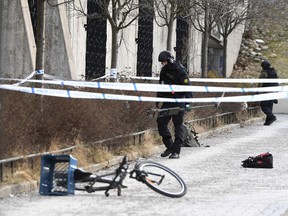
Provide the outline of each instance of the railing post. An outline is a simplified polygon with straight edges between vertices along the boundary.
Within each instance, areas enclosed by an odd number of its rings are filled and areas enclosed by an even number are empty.
[[[33,171],[34,169],[34,157],[30,158],[30,166]]]
[[[136,144],[136,139],[135,135],[133,135],[133,140],[135,146]]]
[[[11,173],[13,176],[14,170],[14,161],[11,161],[10,164]]]
[[[0,181],[3,182],[4,180],[4,163],[1,163],[0,166]]]

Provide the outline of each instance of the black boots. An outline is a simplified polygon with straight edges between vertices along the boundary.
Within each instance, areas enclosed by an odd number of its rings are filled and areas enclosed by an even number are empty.
[[[179,159],[180,157],[178,153],[175,152],[173,153],[169,156],[169,159]]]
[[[166,157],[172,154],[172,150],[168,149],[167,149],[159,156],[164,157]]]
[[[164,157],[168,157],[169,155],[169,159],[179,159],[180,158],[179,154],[175,152],[173,154],[172,150],[167,149],[159,156]]]
[[[270,118],[272,117],[267,117],[265,122],[264,125],[268,126],[272,124],[273,122],[277,120],[277,118],[276,117]]]

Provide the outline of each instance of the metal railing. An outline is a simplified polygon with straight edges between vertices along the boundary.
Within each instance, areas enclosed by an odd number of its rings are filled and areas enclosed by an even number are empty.
[[[16,172],[15,171],[16,163],[24,163],[28,164],[28,168],[32,169],[33,171],[35,168],[35,162],[38,163],[42,155],[49,154],[60,154],[58,153],[65,154],[70,154],[74,151],[73,150],[84,145],[76,145],[64,149],[47,152],[27,155],[0,160],[0,182],[4,182],[5,176],[12,175]],[[124,135],[117,136],[115,137],[102,140],[101,140],[88,145],[96,145],[122,138],[132,138],[133,141],[132,141],[134,145],[143,141],[143,135],[147,132],[146,130],[140,132]]]
[[[60,154],[58,153],[67,154],[72,154],[73,150],[84,145],[77,145],[67,148],[60,150],[28,155],[16,157],[0,160],[0,182],[4,181],[6,176],[13,175],[16,169],[16,165],[19,164],[26,163],[26,167],[27,167],[33,170],[37,167],[39,168],[38,164],[42,155],[47,154]],[[189,122],[196,124],[200,126],[205,126],[209,128],[216,128],[222,125],[237,123],[236,113],[230,112],[204,118],[196,119]],[[151,131],[151,129],[131,134],[117,136],[112,138],[101,140],[88,145],[95,145],[100,144],[111,141],[114,141],[118,139],[127,138],[131,141],[131,137],[134,145],[141,143],[144,139],[143,137],[146,132]],[[259,107],[251,107],[247,109],[247,117],[250,118],[257,116],[257,113],[259,113]],[[37,166],[34,165],[37,163]]]

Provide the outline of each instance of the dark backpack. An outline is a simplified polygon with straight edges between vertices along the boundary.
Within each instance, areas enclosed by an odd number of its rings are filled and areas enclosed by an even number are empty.
[[[268,77],[269,78],[273,78],[274,79],[278,78],[277,71],[273,68],[269,68],[267,69],[266,69]]]
[[[183,125],[184,133],[184,141],[182,146],[185,147],[200,147],[201,145],[198,140],[198,137],[194,127],[188,123],[186,121]]]
[[[267,73],[267,78],[273,79],[277,79],[278,78],[277,71],[273,68],[269,68],[265,70]],[[264,87],[265,86],[279,86],[279,83],[265,83],[267,84],[262,86]]]
[[[254,157],[247,157],[249,158],[243,161],[242,162],[242,166],[246,168],[273,168],[273,155],[268,152],[265,153],[263,153]]]
[[[177,61],[176,63],[177,67],[177,69],[179,72],[184,71],[186,71],[184,72],[188,75],[186,76],[189,76],[189,72],[188,71],[183,65],[181,62]]]

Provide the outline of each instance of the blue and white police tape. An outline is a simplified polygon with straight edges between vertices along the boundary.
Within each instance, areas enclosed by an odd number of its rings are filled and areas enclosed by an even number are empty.
[[[12,85],[15,85],[17,86],[23,84],[24,83],[35,75],[36,71],[33,71],[29,76],[22,80],[19,80],[21,81]]]
[[[267,83],[273,81],[271,82],[282,83],[288,83],[288,79],[265,79],[247,78],[190,78],[188,79],[192,82],[202,82],[207,83],[205,82],[211,83],[209,82],[218,83],[252,83],[250,84],[257,83],[262,83],[263,81]],[[131,76],[133,77],[129,77],[130,79],[139,80],[159,80],[159,77],[135,77]]]
[[[204,103],[209,102],[219,103],[220,102],[251,102],[267,100],[282,99],[288,99],[288,92],[267,93],[263,94],[251,95],[236,96],[220,97],[195,98],[162,98],[142,96],[121,95],[115,94],[97,93],[81,91],[54,89],[39,88],[8,85],[0,85],[0,89],[10,90],[40,95],[49,96],[68,98],[83,99],[95,99],[118,100],[132,101],[155,102],[186,102],[191,103],[200,102]]]
[[[131,83],[103,83],[84,81],[77,81],[61,80],[61,78],[57,77],[56,80],[28,80],[37,72],[35,71],[26,78],[24,80],[18,79],[0,78],[0,80],[16,81],[20,81],[20,83],[29,82],[61,85],[76,86],[80,87],[101,88],[112,89],[127,90],[142,91],[146,90],[141,90],[141,86],[145,89],[149,84],[151,88],[151,84]],[[259,83],[288,83],[288,79],[224,79],[219,78],[215,79],[207,78],[190,78],[190,81],[195,82],[201,82],[224,83],[248,83],[252,84]],[[160,79],[156,77],[132,77],[131,78],[136,79],[155,80]],[[49,75],[45,74],[44,77],[49,77],[49,79],[53,79],[54,76]],[[242,89],[235,92],[248,92]],[[194,91],[199,91],[204,92],[206,91],[200,90],[194,89]],[[107,77],[108,75],[103,76],[98,79]],[[277,89],[274,91],[278,91]],[[128,85],[129,87],[125,86]],[[207,86],[204,87],[207,88]],[[170,91],[172,90],[167,90]]]
[[[263,87],[255,88],[246,88],[224,87],[203,86],[199,86],[175,85],[151,84],[143,83],[128,83],[106,82],[100,82],[78,81],[54,80],[26,80],[26,82],[37,83],[41,83],[45,84],[66,86],[81,87],[93,88],[102,89],[125,90],[132,91],[167,92],[228,92],[242,93],[261,92],[275,92],[284,91],[284,92],[288,91],[288,86]],[[267,79],[263,79],[262,82],[267,82]]]
[[[251,84],[260,83],[280,83],[278,84],[284,83],[288,83],[288,79],[257,79],[251,78],[243,79],[219,78],[189,78],[190,81],[194,82],[213,83],[247,83]],[[159,77],[130,77],[131,79],[146,80],[154,80],[158,81],[159,79]],[[0,80],[17,81],[21,81],[21,79],[7,78],[0,78]],[[45,74],[44,77],[48,77],[49,75],[49,79],[51,79],[55,76]],[[96,80],[107,77],[109,75],[106,75],[98,78],[94,80]],[[57,77],[57,78],[55,79],[59,81],[62,78]],[[30,82],[37,82],[34,80],[30,80]],[[78,82],[86,82],[84,81],[75,81]],[[39,79],[38,82],[41,82]]]

